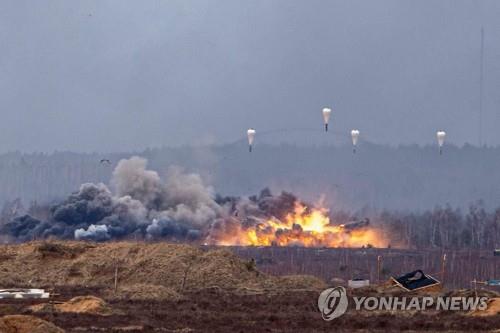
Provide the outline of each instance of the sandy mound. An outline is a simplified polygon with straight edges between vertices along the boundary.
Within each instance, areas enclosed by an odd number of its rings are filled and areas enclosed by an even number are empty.
[[[113,313],[112,309],[107,305],[105,301],[99,298],[92,296],[79,296],[72,299],[64,303],[52,305],[53,304],[46,304],[48,303],[35,305],[29,308],[34,312],[52,312],[75,313],[81,313],[105,316],[110,315]]]
[[[496,297],[498,298],[493,298],[488,301],[488,306],[486,310],[480,311],[482,310],[477,310],[469,313],[469,315],[482,317],[483,316],[493,316],[500,315],[500,298]]]
[[[293,277],[277,278],[260,273],[253,263],[242,260],[228,249],[207,250],[183,244],[128,242],[118,242],[98,243],[52,241],[54,242],[35,242],[17,245],[1,245],[0,250],[5,259],[0,261],[0,285],[7,287],[50,286],[54,287],[61,286],[99,287],[108,290],[107,295],[113,296],[115,272],[118,278],[118,294],[130,295],[139,299],[151,297],[156,294],[166,298],[175,297],[172,292],[181,293],[185,291],[209,288],[217,288],[225,290],[262,290],[279,287],[283,284],[289,289],[324,289],[324,282],[311,277]],[[165,288],[149,287],[144,286],[160,286]]]
[[[229,251],[223,250],[206,251],[187,245],[160,243],[133,243],[129,242],[94,244],[82,242],[64,242],[36,243],[0,246],[0,251],[5,253],[7,259],[0,261],[0,285],[7,287],[12,286],[52,286],[65,285],[94,286],[113,289],[116,269],[118,274],[118,287],[140,284],[160,285],[176,291],[192,288],[202,288],[216,285],[222,288],[236,288],[242,283],[260,283],[265,280],[265,276],[249,269],[245,263]]]
[[[92,296],[79,296],[72,299],[62,304],[56,305],[56,309],[61,312],[83,313],[99,315],[108,315],[112,314],[111,308],[107,305],[105,301],[99,298]]]
[[[0,332],[5,333],[64,333],[65,331],[59,328],[53,324],[49,322],[43,320],[36,317],[23,315],[10,315],[8,316],[0,317]]]
[[[160,285],[142,284],[133,284],[135,285],[130,285],[119,288],[116,294],[112,292],[107,298],[121,300],[146,300],[169,301],[176,301],[181,299],[183,297],[177,292],[169,288]]]
[[[268,277],[254,270],[238,257],[228,250],[224,249],[218,249],[203,253],[195,260],[189,270],[185,283],[185,288],[194,289],[217,286],[221,288],[226,289],[254,286],[262,286],[267,281]]]

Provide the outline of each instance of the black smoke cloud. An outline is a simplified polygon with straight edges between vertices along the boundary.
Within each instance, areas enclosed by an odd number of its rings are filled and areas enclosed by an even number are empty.
[[[156,171],[147,170],[147,161],[139,157],[133,157],[119,162],[113,173],[111,183],[114,193],[104,184],[85,183],[81,185],[80,189],[62,202],[51,207],[50,216],[46,221],[27,215],[16,218],[3,226],[0,230],[0,234],[14,241],[27,241],[52,237],[63,239],[69,239],[103,241],[115,239],[137,238],[146,239],[174,239],[184,241],[201,241],[215,243],[220,237],[229,235],[239,228],[253,226],[270,217],[282,218],[292,209],[298,198],[286,192],[274,197],[268,189],[264,190],[258,195],[246,198],[216,196],[212,188],[205,185],[198,174],[188,173],[179,168],[169,168],[164,182]]]

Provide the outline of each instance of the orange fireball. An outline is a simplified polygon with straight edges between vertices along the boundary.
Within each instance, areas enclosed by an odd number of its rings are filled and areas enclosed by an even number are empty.
[[[303,204],[296,202],[293,211],[287,214],[284,219],[270,218],[259,222],[251,226],[245,227],[240,225],[236,233],[227,237],[223,237],[216,242],[220,245],[242,245],[265,246],[290,246],[295,245],[309,247],[360,247],[369,245],[377,247],[384,247],[384,242],[376,230],[365,225],[359,228],[350,229],[343,225],[332,225],[326,209],[320,208],[309,208]]]

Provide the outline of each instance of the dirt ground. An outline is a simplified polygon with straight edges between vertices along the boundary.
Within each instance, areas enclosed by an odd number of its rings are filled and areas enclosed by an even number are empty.
[[[500,315],[494,311],[485,315],[472,315],[458,312],[418,313],[357,312],[351,308],[341,317],[329,322],[323,320],[317,308],[318,294],[328,285],[320,279],[310,276],[275,277],[259,272],[254,263],[243,260],[228,251],[218,249],[206,251],[184,245],[166,244],[115,243],[95,244],[58,242],[54,243],[37,243],[0,247],[0,287],[39,287],[48,289],[52,294],[49,304],[47,300],[0,300],[0,320],[11,322],[12,315],[33,316],[23,322],[49,325],[71,332],[291,332],[423,332],[500,332]],[[115,292],[114,285],[116,266],[118,281]],[[367,290],[365,295],[371,295],[376,290]]]
[[[323,321],[317,309],[316,301],[319,293],[312,291],[295,291],[269,294],[237,295],[214,288],[185,293],[182,299],[157,301],[115,300],[107,300],[108,306],[113,309],[112,314],[103,315],[92,313],[50,312],[33,312],[29,307],[41,301],[33,300],[29,301],[13,300],[0,302],[0,315],[10,315],[17,314],[32,315],[52,323],[68,332],[257,332],[378,332],[493,332],[500,329],[500,315],[477,317],[452,312],[435,314],[419,313],[409,316],[385,313],[373,315],[360,313],[350,310],[343,316],[330,322]],[[67,300],[83,292],[80,288],[68,287],[57,289],[58,294],[55,301]],[[87,290],[95,295],[105,294],[102,290]]]

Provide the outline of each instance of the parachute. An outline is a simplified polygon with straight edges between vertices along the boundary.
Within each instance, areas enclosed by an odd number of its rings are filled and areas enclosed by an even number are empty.
[[[353,147],[353,153],[356,153],[356,148],[360,133],[359,130],[354,129],[352,130],[351,131],[351,135]]]
[[[252,147],[256,131],[252,128],[251,128],[247,130],[248,141],[249,147],[249,152],[252,152]]]
[[[446,135],[446,132],[441,130],[442,131],[437,131],[437,133],[436,134],[439,147],[439,153],[442,154],[442,147],[443,147]]]
[[[325,126],[325,130],[327,133],[328,129],[328,124],[330,116],[332,110],[329,108],[326,107],[322,109],[323,117]]]

